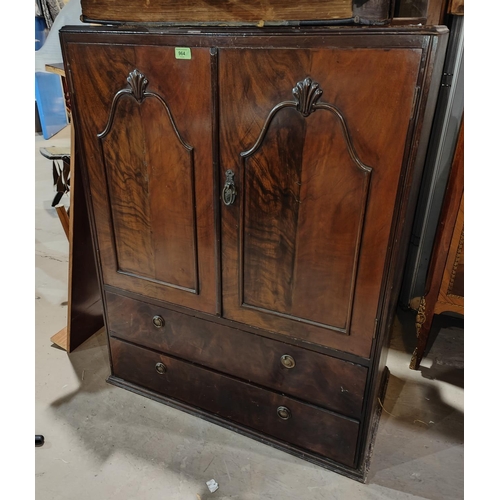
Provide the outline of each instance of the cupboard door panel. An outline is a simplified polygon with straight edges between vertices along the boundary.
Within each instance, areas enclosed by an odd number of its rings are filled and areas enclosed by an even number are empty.
[[[224,182],[227,169],[232,169],[237,194],[233,205],[222,206],[223,316],[258,327],[368,357],[375,325],[389,240],[422,54],[421,49],[224,49],[220,51],[219,77],[220,83],[221,175]]]
[[[143,102],[139,102],[130,94],[125,94],[118,102],[105,131],[100,134],[104,165],[108,181],[108,188],[119,271],[197,292],[196,245],[196,222],[193,187],[192,147],[183,142],[170,118],[167,104],[156,94],[148,93]]]
[[[78,62],[71,70],[84,158],[90,183],[104,283],[147,296],[211,313],[216,313],[216,266],[214,196],[212,153],[213,129],[210,49],[192,48],[190,61],[175,59],[175,47],[119,44],[119,35],[114,35],[114,46],[95,43],[67,45],[69,59]],[[110,59],[113,63],[113,70],[107,69]]]
[[[244,174],[243,208],[241,219],[242,288],[241,298],[243,306],[261,309],[312,324],[318,324],[345,334],[348,330],[354,289],[356,262],[363,223],[371,168],[356,164],[349,155],[339,118],[327,110],[319,111],[307,119],[290,107],[279,112],[273,119],[260,148],[252,155],[245,158],[242,167]],[[315,137],[324,129],[331,129],[331,141],[315,144]],[[335,179],[334,183],[325,182],[329,177]]]

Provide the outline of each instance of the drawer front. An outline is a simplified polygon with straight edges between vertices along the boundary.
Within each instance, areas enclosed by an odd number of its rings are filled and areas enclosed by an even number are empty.
[[[107,293],[108,326],[112,335],[157,350],[183,358],[231,375],[265,386],[355,418],[361,415],[367,372],[365,367],[239,330],[196,318],[118,295]],[[158,326],[153,323],[154,317],[160,317],[155,320]]]
[[[359,423],[324,410],[206,369],[112,338],[110,341],[114,376],[164,395],[213,413],[283,441],[326,457],[353,468],[359,427]]]

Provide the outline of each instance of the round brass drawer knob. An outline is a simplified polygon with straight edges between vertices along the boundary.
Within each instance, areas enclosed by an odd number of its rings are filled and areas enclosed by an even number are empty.
[[[289,355],[286,354],[281,357],[281,363],[285,368],[290,369],[294,368],[295,366],[295,361],[293,357]]]
[[[280,406],[279,408],[278,406],[277,412],[278,416],[283,420],[288,420],[291,416],[291,412],[288,408],[284,406]]]
[[[153,317],[152,322],[153,324],[156,328],[160,328],[164,326],[165,325],[165,321],[162,316],[158,315],[157,315]]]
[[[162,363],[160,362],[155,365],[155,367],[156,371],[161,375],[165,374],[167,371],[167,367]]]

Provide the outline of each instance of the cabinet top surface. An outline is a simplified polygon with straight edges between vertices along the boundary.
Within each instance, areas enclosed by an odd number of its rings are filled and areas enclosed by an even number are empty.
[[[82,25],[66,25],[60,31],[64,33],[113,33],[149,35],[176,35],[230,37],[289,36],[337,36],[344,35],[349,36],[384,35],[407,35],[443,35],[449,32],[447,26],[399,26],[381,27],[359,26],[319,26],[301,27],[291,26],[254,28],[256,27],[202,27],[154,25],[123,24],[125,25],[94,25],[90,26]]]

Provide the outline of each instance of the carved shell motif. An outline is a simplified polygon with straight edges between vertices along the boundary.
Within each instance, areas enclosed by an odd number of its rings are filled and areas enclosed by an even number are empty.
[[[141,73],[136,69],[128,74],[127,80],[131,88],[132,93],[136,100],[140,103],[143,101],[145,92],[146,92],[146,88],[149,82],[147,78]]]
[[[292,92],[297,101],[297,109],[305,118],[315,111],[314,107],[324,91],[319,87],[319,83],[313,82],[311,78],[308,77],[302,81],[297,83]]]

